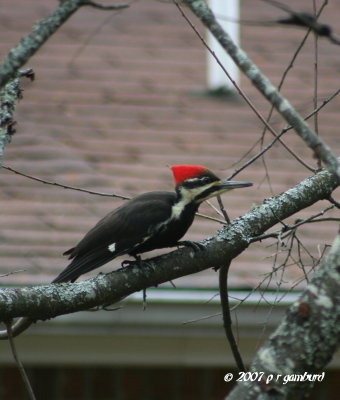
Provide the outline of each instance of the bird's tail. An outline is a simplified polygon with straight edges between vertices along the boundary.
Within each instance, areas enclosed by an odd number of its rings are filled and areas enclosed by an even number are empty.
[[[97,249],[82,256],[75,256],[71,262],[51,283],[58,283],[73,282],[80,276],[107,263],[116,257],[117,255],[104,250],[104,252],[102,248]]]

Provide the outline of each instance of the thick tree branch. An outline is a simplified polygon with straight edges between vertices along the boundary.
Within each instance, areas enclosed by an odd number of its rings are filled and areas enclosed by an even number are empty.
[[[21,99],[20,78],[24,76],[34,79],[34,75],[31,69],[20,71],[16,74],[15,78],[6,84],[0,91],[0,167],[2,167],[4,150],[5,146],[11,141],[11,137],[15,132],[15,122],[13,118],[14,113],[16,108],[16,102]]]
[[[323,162],[328,169],[340,179],[340,163],[323,140],[314,132],[292,106],[262,73],[245,52],[234,44],[230,37],[223,29],[207,4],[204,0],[184,0],[184,2],[209,30],[245,75],[250,79],[253,84],[284,118],[292,126],[298,134],[313,151],[316,156]]]
[[[39,286],[30,288],[12,289],[4,289],[0,291],[0,321],[7,321],[15,317],[27,316],[33,319],[46,319],[65,314],[88,309],[95,306],[111,304],[130,294],[148,287],[153,286],[212,267],[219,267],[235,257],[247,248],[251,239],[255,236],[263,234],[266,230],[277,223],[318,201],[329,197],[338,184],[337,179],[325,169],[306,179],[288,191],[278,196],[264,200],[263,204],[255,208],[247,214],[236,219],[219,231],[217,235],[204,241],[205,249],[197,254],[187,248],[177,250],[165,255],[151,259],[140,268],[134,265],[105,275],[101,274],[96,277],[86,281],[78,283]]]
[[[13,116],[16,105],[16,102],[20,96],[19,81],[19,77],[9,82],[0,92],[0,168],[3,163],[3,157],[5,146],[11,141],[11,137],[14,132],[14,124]]]
[[[336,238],[331,249],[322,266],[315,275],[300,298],[289,308],[284,319],[276,330],[258,352],[251,366],[251,372],[265,372],[260,381],[241,381],[226,399],[231,400],[238,399],[249,400],[282,400],[290,398],[296,400],[305,398],[313,386],[313,382],[306,378],[304,381],[292,381],[284,383],[287,376],[321,373],[330,360],[340,342],[340,293],[339,289],[340,275],[340,233]]]

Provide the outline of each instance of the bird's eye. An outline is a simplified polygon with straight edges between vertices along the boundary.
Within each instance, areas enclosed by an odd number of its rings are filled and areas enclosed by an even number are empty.
[[[188,189],[196,188],[197,187],[201,187],[205,185],[213,183],[216,180],[208,176],[203,176],[205,177],[194,178],[188,179],[184,181],[183,180],[182,186]]]

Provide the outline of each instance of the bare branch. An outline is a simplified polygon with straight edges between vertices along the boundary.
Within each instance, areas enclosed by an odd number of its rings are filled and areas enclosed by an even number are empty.
[[[328,200],[336,207],[339,209],[340,209],[340,203],[335,200],[332,196],[329,196]]]
[[[249,58],[246,53],[235,45],[228,34],[223,30],[209,7],[204,0],[184,0],[184,2],[212,33],[221,45],[228,53],[244,74],[250,79],[253,84],[284,118],[288,123],[292,125],[298,134],[312,150],[316,157],[320,158],[328,169],[340,179],[340,166],[339,162],[331,150],[321,138],[311,129],[288,101],[288,100],[281,95],[267,78],[263,75],[259,69]]]
[[[48,185],[50,185],[72,190],[86,193],[105,197],[114,197],[119,198],[124,200],[128,200],[130,198],[129,197],[112,193],[107,193],[94,191],[80,188],[55,182],[48,181],[37,177],[32,176],[7,166],[3,166],[3,169],[5,169],[16,174],[35,181]]]
[[[230,311],[229,299],[228,294],[228,275],[230,264],[230,262],[228,262],[220,268],[219,273],[219,285],[221,304],[223,320],[223,324],[227,339],[230,345],[237,367],[239,371],[246,371],[238,346],[233,333],[232,326],[232,321]]]
[[[36,398],[29,380],[23,365],[18,355],[15,345],[12,333],[12,328],[11,321],[10,321],[6,323],[6,324],[8,335],[10,345],[13,357],[17,365],[19,371],[22,378],[28,394],[30,400],[36,400]]]
[[[20,270],[13,271],[3,274],[1,274],[0,277],[1,278],[9,276],[20,273],[27,271],[23,269]]]
[[[277,137],[273,137],[275,138],[259,152],[254,156],[238,168],[234,170],[234,172],[226,179],[231,179],[254,162],[269,150],[277,142],[278,138],[293,128],[292,126],[287,126],[289,127],[284,128]],[[311,112],[304,118],[306,121],[316,114],[317,113],[340,93],[340,89],[337,89],[333,94],[323,101],[321,105],[317,108]],[[256,144],[260,142],[261,140],[260,138],[256,143]],[[268,115],[269,119],[270,115]]]
[[[251,242],[261,241],[267,238],[280,238],[281,241],[284,237],[283,234],[290,231],[295,230],[299,227],[307,223],[327,221],[339,221],[339,218],[318,218],[334,208],[334,204],[317,213],[305,219],[298,219],[294,225],[289,225],[285,224],[281,229],[258,236],[250,239]]]
[[[214,58],[233,85],[238,92],[245,101],[264,125],[273,135],[290,154],[310,171],[314,171],[314,168],[309,166],[288,146],[281,140],[281,134],[280,136],[255,106],[250,99],[238,84],[234,81],[229,73],[216,55],[211,49],[208,45],[206,41],[189,19],[178,2],[177,0],[173,0],[174,3],[181,13],[181,14],[202,42],[203,44]]]
[[[98,8],[105,9],[110,6],[101,6],[99,4],[85,0],[68,0],[66,1],[60,1],[58,7],[53,11],[51,15],[35,24],[31,33],[23,37],[18,45],[11,49],[7,57],[0,65],[0,87],[3,87],[11,79],[15,77],[19,68],[23,66],[40,48],[80,7],[88,5]],[[119,9],[129,7],[129,4],[123,5],[111,6],[116,8],[119,7]]]
[[[306,42],[311,30],[308,30],[306,34],[297,48],[283,73],[277,88],[279,92],[282,88],[289,71],[291,70],[296,60],[298,55]],[[268,114],[267,120],[270,121],[271,118],[274,110],[274,106],[272,104]],[[299,159],[300,163],[310,170],[314,169],[308,165],[300,158]],[[320,8],[318,15],[320,15],[322,11],[325,6],[326,2],[324,2],[322,6]],[[262,138],[263,138],[265,134],[267,129],[265,125],[262,134]],[[283,130],[280,135],[281,136]],[[317,114],[316,112],[315,115]]]

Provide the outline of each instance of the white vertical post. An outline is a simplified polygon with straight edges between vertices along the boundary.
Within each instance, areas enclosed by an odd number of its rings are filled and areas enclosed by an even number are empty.
[[[226,32],[230,35],[233,41],[237,44],[239,44],[239,23],[237,22],[239,19],[239,0],[209,0],[209,5],[216,16],[218,21]],[[228,89],[233,90],[233,87],[230,81],[216,61],[214,57],[208,52],[207,59],[207,72],[208,90],[212,91],[218,89]],[[208,45],[213,51],[236,83],[239,83],[239,73],[238,69],[231,58],[226,53],[210,32],[208,32],[207,41]]]

